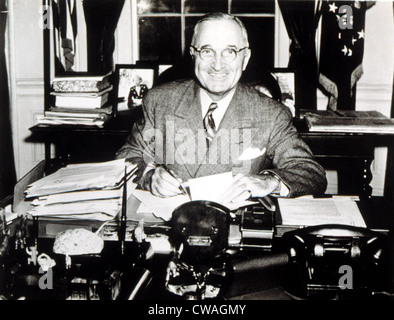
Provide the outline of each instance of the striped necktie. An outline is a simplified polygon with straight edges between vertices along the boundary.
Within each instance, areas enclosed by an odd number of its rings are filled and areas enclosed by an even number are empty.
[[[213,102],[212,102],[203,120],[204,121],[204,125],[206,132],[207,139],[210,141],[212,141],[214,136],[216,133],[216,128],[214,120],[212,116],[212,113],[216,110],[218,106],[217,103]]]

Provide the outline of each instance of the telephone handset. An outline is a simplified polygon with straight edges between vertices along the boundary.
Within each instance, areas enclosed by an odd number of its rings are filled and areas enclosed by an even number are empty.
[[[345,254],[349,253],[353,257],[367,256],[377,261],[380,257],[382,253],[384,240],[387,237],[382,233],[376,232],[366,228],[352,226],[348,225],[329,224],[308,227],[288,232],[284,234],[283,239],[291,251],[291,258],[295,259],[298,254],[311,254],[315,256],[324,256],[325,251],[341,251]]]
[[[358,292],[369,293],[383,283],[383,278],[379,281],[378,277],[384,277],[384,263],[387,241],[387,234],[360,227],[335,224],[327,224],[307,227],[285,233],[282,238],[289,258],[288,264],[283,283],[284,290],[295,296],[305,298],[322,295],[328,293],[345,294]],[[351,270],[351,284],[344,290],[340,280],[342,275],[340,270]]]

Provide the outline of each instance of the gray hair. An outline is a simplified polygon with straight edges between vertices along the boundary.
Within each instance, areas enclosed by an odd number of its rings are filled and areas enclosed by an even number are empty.
[[[233,21],[237,23],[241,30],[244,42],[247,47],[249,46],[248,37],[247,31],[244,24],[243,23],[239,18],[232,15],[220,12],[212,12],[214,13],[209,13],[202,17],[195,25],[191,43],[192,47],[196,45],[197,38],[201,28],[201,26],[204,22],[211,21],[223,21],[221,20]]]

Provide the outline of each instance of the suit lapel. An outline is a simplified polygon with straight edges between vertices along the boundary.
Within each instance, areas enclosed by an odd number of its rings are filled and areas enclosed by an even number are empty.
[[[177,107],[174,112],[173,121],[173,128],[174,132],[172,136],[173,137],[175,154],[175,161],[179,164],[184,164],[186,170],[191,177],[194,177],[200,165],[201,158],[204,158],[206,150],[205,140],[201,141],[201,135],[205,134],[203,125],[199,92],[199,86],[195,82],[186,92],[179,102]],[[168,121],[172,116],[167,116]]]
[[[209,164],[206,166],[200,164],[196,173],[196,174],[204,172],[200,175],[205,175],[214,174],[222,172],[230,171],[244,148],[250,145],[251,139],[243,140],[248,135],[244,135],[244,129],[251,129],[251,113],[249,105],[245,101],[245,90],[242,85],[237,85],[234,95],[225,113],[214,138],[210,145],[209,150],[206,151],[203,163]],[[252,134],[251,131],[246,134]]]

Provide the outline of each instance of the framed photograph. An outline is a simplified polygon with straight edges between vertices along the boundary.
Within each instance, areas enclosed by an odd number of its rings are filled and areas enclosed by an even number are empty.
[[[281,91],[282,103],[289,108],[294,118],[297,116],[297,111],[295,107],[296,96],[295,95],[295,71],[285,68],[277,68],[271,70],[271,73],[278,83]]]
[[[277,81],[281,91],[281,102],[289,108],[292,113],[293,117],[298,116],[295,106],[296,97],[295,92],[295,71],[285,68],[277,68],[270,70],[272,75]]]
[[[117,64],[115,75],[116,76],[114,88],[117,95],[116,99],[116,110],[119,111],[130,109],[140,106],[143,98],[150,89],[152,88],[157,77],[157,65],[145,63],[135,64],[136,65]]]

